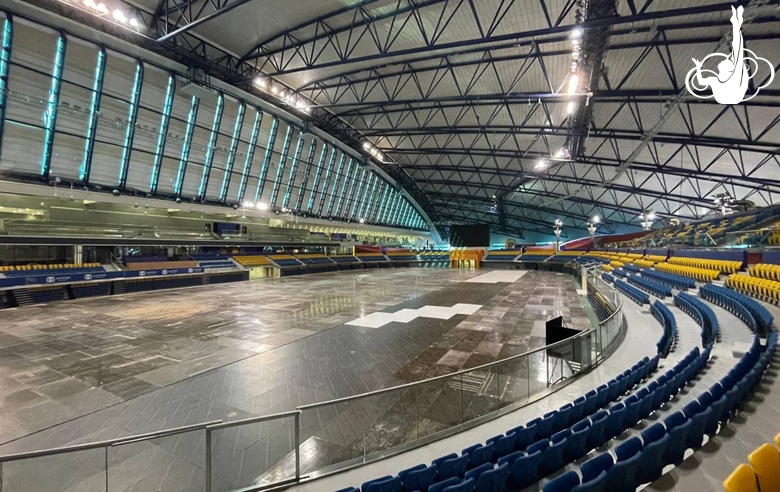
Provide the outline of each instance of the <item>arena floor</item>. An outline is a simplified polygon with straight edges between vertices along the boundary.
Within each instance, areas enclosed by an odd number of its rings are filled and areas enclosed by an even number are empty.
[[[478,271],[412,268],[408,269],[334,273],[59,303],[5,311],[0,333],[0,450],[3,454],[125,436],[218,419],[233,420],[294,409],[300,405],[349,396],[474,367],[544,345],[544,321],[562,315],[568,326],[585,329],[592,326],[571,276],[537,271]],[[319,460],[349,452],[360,431],[337,429],[320,433],[328,424],[312,421],[310,436],[304,436]],[[425,416],[432,431],[447,422],[445,406],[433,398]],[[285,458],[286,435],[278,437],[279,453],[262,450],[268,467]],[[484,403],[474,399],[475,412]],[[376,449],[384,444],[377,434]],[[232,469],[227,476],[241,475]]]

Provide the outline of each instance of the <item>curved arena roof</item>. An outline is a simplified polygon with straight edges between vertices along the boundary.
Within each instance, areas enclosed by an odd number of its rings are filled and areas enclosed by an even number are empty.
[[[684,81],[694,59],[731,48],[731,2],[696,0],[183,0],[138,0],[124,4],[141,19],[140,36],[88,15],[64,1],[36,0],[37,4],[90,23],[280,104],[299,108],[301,115],[355,148],[376,146],[382,168],[404,185],[438,227],[465,222],[489,223],[497,231],[513,235],[528,232],[550,234],[554,219],[563,219],[565,229],[583,231],[592,215],[603,218],[605,232],[639,228],[638,214],[650,209],[663,218],[698,219],[714,210],[713,196],[722,193],[763,206],[778,203],[780,188],[780,76],[743,104],[727,106],[689,96]],[[747,6],[742,30],[746,47],[780,67],[780,8],[776,2],[753,0]],[[751,80],[753,87],[763,86],[769,75],[766,69]]]

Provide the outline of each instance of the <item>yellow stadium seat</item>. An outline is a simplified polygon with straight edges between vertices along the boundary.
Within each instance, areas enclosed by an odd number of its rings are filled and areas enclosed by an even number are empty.
[[[740,464],[723,483],[726,492],[760,492],[757,483],[757,477],[753,470],[748,466],[744,464]]]
[[[764,444],[748,455],[748,459],[758,479],[761,491],[780,491],[780,453],[777,448],[769,444]]]

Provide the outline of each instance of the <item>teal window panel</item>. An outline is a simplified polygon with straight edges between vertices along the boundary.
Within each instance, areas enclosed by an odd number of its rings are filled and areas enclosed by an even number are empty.
[[[120,162],[118,181],[120,188],[125,188],[127,181],[128,171],[130,163],[130,159],[137,121],[139,105],[143,83],[144,70],[142,62],[138,62],[136,66],[132,91],[130,102],[128,109],[128,123],[125,131],[122,154]],[[89,179],[89,170],[87,170],[86,179]],[[94,136],[91,143],[94,147]],[[89,156],[91,162],[92,156]],[[103,56],[106,53],[102,52]]]
[[[224,95],[220,93],[217,100],[217,103],[208,144],[205,155],[204,164],[201,177],[201,181],[198,189],[197,198],[202,199],[205,195],[210,177],[214,156],[214,152],[217,144],[217,140],[224,110]]]
[[[174,194],[177,196],[181,196],[182,187],[186,176],[186,172],[194,129],[199,106],[199,98],[193,96],[191,100],[190,111],[188,116],[182,148],[182,152],[179,164],[176,180],[174,186]]]
[[[282,179],[288,158],[289,150],[292,138],[293,129],[292,125],[288,125],[278,166],[275,179],[273,183],[272,193],[270,201],[270,208],[275,208],[277,201]]]
[[[327,216],[332,217],[336,195],[336,189],[341,178],[340,178],[346,157],[342,152],[340,157],[335,175],[333,181],[330,194],[327,194],[327,181],[329,177],[326,177],[326,184],[321,204],[324,203],[324,200],[327,196],[328,200]],[[346,179],[341,182],[346,184]]]
[[[220,202],[225,202],[227,196],[229,183],[233,170],[242,127],[244,122],[244,118],[246,109],[246,104],[242,102],[239,106],[237,115],[233,131],[224,174],[220,190],[219,199]],[[250,149],[254,149],[254,144],[250,144]],[[260,113],[257,111],[255,121]],[[253,133],[255,131],[253,126]]]
[[[316,170],[307,205],[306,210],[312,213],[314,208],[315,200],[317,196],[321,177],[323,172],[325,160],[328,149],[327,143],[323,143],[321,154]],[[323,186],[323,193],[320,197],[320,201],[319,214],[321,212],[325,197],[324,193],[328,185],[327,181],[329,177],[336,155],[336,148],[333,147],[327,167],[326,176]]]
[[[50,87],[44,115],[44,137],[43,150],[40,169],[40,174],[44,179],[48,179],[50,169],[57,116],[57,109],[59,105],[59,100],[67,41],[63,34],[58,37],[52,70],[52,74]]]
[[[303,205],[304,197],[312,169],[314,155],[316,151],[317,141],[313,139],[310,144],[308,155],[306,161],[306,168],[303,174],[301,184],[298,190],[296,203],[294,209],[300,212]],[[320,169],[327,152],[327,144],[323,144],[323,146],[317,167]]]
[[[367,178],[368,172],[364,169],[360,169],[360,176],[357,189],[354,195],[351,208],[348,217],[353,220],[356,219],[356,214],[358,209],[358,205],[361,200],[364,193],[364,189]]]
[[[166,92],[165,101],[163,108],[157,142],[154,156],[150,186],[150,190],[153,195],[157,193],[161,169],[162,160],[168,132],[170,119],[173,105],[175,90],[175,79],[173,75],[169,75]]]
[[[106,64],[106,54],[105,49],[101,47],[98,52],[93,80],[93,84],[86,133],[84,153],[78,179],[88,185],[95,140],[96,127],[99,110]],[[120,179],[120,186],[123,186]]]
[[[7,104],[8,88],[8,81],[10,66],[10,61],[13,42],[13,23],[10,18],[6,18],[3,23],[3,32],[1,49],[0,54],[0,154],[1,156],[5,120],[5,116]]]
[[[367,190],[366,196],[361,205],[359,213],[359,218],[363,219],[368,222],[367,213],[370,214],[372,205],[374,200],[374,197],[377,192],[377,182],[378,180],[376,174],[372,173],[370,179],[370,183]]]
[[[271,128],[269,132],[269,138],[265,153],[263,162],[258,180],[257,186],[254,199],[255,203],[261,200],[268,172],[273,155],[273,150],[275,145],[278,132],[279,119],[275,116],[272,121]]]
[[[340,217],[343,201],[344,203],[344,197],[348,195],[347,191],[348,187],[354,187],[354,180],[350,179],[353,169],[354,161],[350,157],[345,174],[342,176],[337,175],[335,179],[343,179],[342,183],[341,191],[338,196],[338,199],[335,211],[335,216]]]
[[[389,188],[384,181],[380,185],[380,193],[377,200],[370,220],[374,223],[380,223],[382,208],[386,201]]]
[[[294,187],[297,170],[300,162],[305,140],[303,132],[300,132],[298,138],[292,161],[290,168],[289,175],[286,185],[285,192],[282,201],[282,208],[287,209],[290,204],[292,192]]]

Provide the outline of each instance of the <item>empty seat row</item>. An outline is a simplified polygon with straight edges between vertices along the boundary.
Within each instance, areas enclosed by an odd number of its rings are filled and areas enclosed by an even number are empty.
[[[627,271],[634,273],[639,273],[641,269],[640,267],[635,265],[636,264],[624,264],[623,268]]]
[[[10,265],[0,266],[0,272],[23,271],[56,270],[84,269],[101,267],[100,262],[93,262],[91,263],[77,263],[47,264]]]
[[[614,283],[615,287],[637,303],[641,305],[645,304],[649,302],[649,295],[646,293],[632,286],[621,280],[616,279]]]
[[[602,453],[583,463],[578,472],[570,471],[548,482],[542,490],[545,492],[632,492],[641,484],[651,482],[660,477],[664,466],[669,463],[682,461],[685,448],[683,442],[686,436],[683,430],[675,431],[681,416],[667,418],[664,424],[658,422],[643,430],[640,437],[631,437],[615,448],[615,458],[608,452]],[[603,438],[605,442],[620,435],[626,430],[633,427],[659,409],[675,395],[703,369],[709,357],[711,346],[700,354],[697,347],[666,373],[638,392],[610,408],[604,419]],[[601,432],[595,429],[590,432]]]
[[[672,295],[672,289],[667,285],[650,280],[639,276],[632,276],[627,279],[629,283],[657,297],[662,298]]]
[[[545,474],[554,472],[567,462],[583,456],[588,450],[603,444],[600,440],[605,423],[601,408],[617,399],[650,375],[658,368],[658,356],[651,359],[646,357],[613,379],[560,408],[508,431],[503,435],[494,436],[482,444],[477,444],[462,450],[460,455],[452,453],[433,460],[430,466],[422,464],[399,472],[397,476],[386,476],[363,483],[360,489],[352,487],[343,489],[338,492],[386,492],[409,491],[446,492],[460,491],[499,492],[506,489],[507,484],[520,487],[532,484],[539,480],[539,466]],[[594,418],[599,430],[595,434],[591,428]]]
[[[608,264],[603,264],[601,265],[603,270],[609,272],[613,272],[615,268]]]
[[[717,270],[706,269],[695,267],[676,264],[664,263],[660,263],[655,266],[656,271],[661,271],[669,273],[677,274],[695,279],[704,282],[710,282],[719,278],[720,272]]]
[[[645,255],[644,260],[653,262],[654,263],[661,263],[666,262],[667,258],[667,256],[657,255]]]
[[[677,329],[676,320],[670,309],[660,301],[656,300],[651,306],[651,312],[656,319],[661,323],[664,328],[664,334],[661,339],[657,342],[657,346],[658,354],[665,358],[670,352],[677,335]]]
[[[749,464],[740,464],[723,483],[727,492],[768,492],[780,491],[780,433],[774,437],[774,445],[768,443],[760,446],[747,456]]]
[[[759,263],[749,269],[750,276],[757,277],[776,281],[780,281],[780,265],[776,264],[771,264]]]
[[[602,275],[602,279],[609,282],[614,282],[614,277],[611,275],[607,273],[603,273]]]
[[[706,289],[718,292],[730,297],[747,308],[750,313],[752,314],[762,333],[768,333],[772,326],[773,322],[773,316],[765,306],[750,297],[729,288],[719,286],[712,284],[708,284]]]
[[[627,276],[626,271],[621,268],[616,268],[612,271],[613,275],[623,278],[626,278]]]
[[[522,255],[518,259],[519,261],[540,262],[544,261],[552,255],[549,254],[527,253]]]
[[[738,271],[742,268],[743,262],[734,260],[724,260],[671,256],[668,261],[673,264],[682,265],[704,269],[714,270],[725,273],[734,273]]]
[[[687,314],[696,320],[702,328],[701,336],[702,340],[702,346],[706,346],[711,342],[716,340],[719,332],[719,325],[716,315],[708,305],[696,297],[686,293],[681,292],[674,296],[674,304]]]
[[[646,260],[642,260],[638,259],[633,261],[633,265],[639,268],[651,268],[655,266],[656,262]]]
[[[746,305],[727,293],[739,294],[721,287],[708,284],[703,286],[699,290],[699,296],[706,300],[724,308],[735,315],[747,325],[749,329],[755,333],[759,331],[760,327],[755,318]]]
[[[641,272],[642,277],[668,285],[675,289],[684,291],[690,288],[695,288],[695,280],[688,277],[653,270],[643,269]]]
[[[512,262],[520,255],[520,251],[489,251],[484,259],[486,261],[503,261]]]
[[[780,303],[780,282],[776,281],[738,274],[734,274],[726,278],[725,285],[731,288],[769,302]]]

